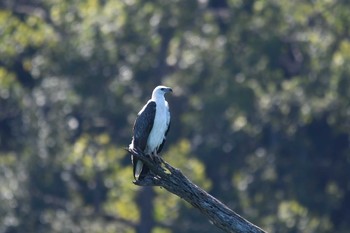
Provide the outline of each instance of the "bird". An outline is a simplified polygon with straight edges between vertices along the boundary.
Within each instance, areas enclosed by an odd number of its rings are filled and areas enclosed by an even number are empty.
[[[169,130],[171,121],[169,107],[168,103],[165,99],[165,93],[173,92],[172,88],[160,85],[153,90],[151,98],[148,101],[139,112],[133,126],[133,135],[132,140],[129,146],[130,151],[136,149],[153,158],[155,158],[162,151]],[[131,155],[133,167],[133,173],[135,180],[142,180],[150,170],[145,166],[142,161]]]

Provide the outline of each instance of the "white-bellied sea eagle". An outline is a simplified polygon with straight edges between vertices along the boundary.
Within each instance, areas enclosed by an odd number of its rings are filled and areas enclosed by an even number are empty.
[[[146,103],[138,114],[137,118],[135,121],[133,129],[133,136],[131,144],[129,146],[130,149],[136,149],[142,151],[144,154],[152,156],[158,156],[162,149],[166,139],[166,136],[169,130],[170,124],[170,115],[168,103],[165,99],[165,94],[172,91],[172,89],[168,87],[164,86],[158,86],[153,90],[151,99]],[[132,156],[133,170],[134,178],[137,180],[141,179],[150,171],[147,167],[143,165],[142,161],[139,160]]]

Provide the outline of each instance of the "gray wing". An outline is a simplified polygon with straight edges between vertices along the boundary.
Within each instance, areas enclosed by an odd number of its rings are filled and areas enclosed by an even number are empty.
[[[154,122],[155,115],[156,111],[156,104],[154,101],[150,101],[147,105],[141,113],[140,111],[140,113],[135,121],[133,131],[133,136],[134,142],[133,140],[134,147],[141,150],[142,151],[144,151],[147,145],[148,135],[149,137],[150,132],[152,129]]]
[[[171,123],[171,121],[169,121],[169,124],[167,129],[165,133],[165,136],[160,146],[158,147],[157,154],[159,154],[162,150],[166,140],[166,137],[169,131]]]

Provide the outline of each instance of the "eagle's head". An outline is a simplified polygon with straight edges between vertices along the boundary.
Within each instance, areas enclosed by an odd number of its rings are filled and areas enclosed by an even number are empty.
[[[164,86],[158,86],[153,90],[152,95],[152,99],[164,98],[164,95],[167,93],[172,92],[172,88]]]

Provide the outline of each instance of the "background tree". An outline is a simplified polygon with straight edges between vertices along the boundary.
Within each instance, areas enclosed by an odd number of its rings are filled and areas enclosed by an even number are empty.
[[[349,28],[350,3],[346,1],[276,1],[254,0],[245,1],[227,0],[214,1],[176,0],[166,1],[38,0],[24,1],[2,0],[0,6],[0,232],[138,232],[167,233],[220,232],[184,202],[161,189],[141,189],[132,185],[132,174],[129,157],[123,149],[130,141],[132,124],[137,112],[157,84],[162,83],[173,87],[176,95],[169,98],[173,120],[168,142],[163,154],[169,163],[179,168],[195,182],[243,216],[270,232],[348,232],[350,219],[349,146],[350,55]]]

